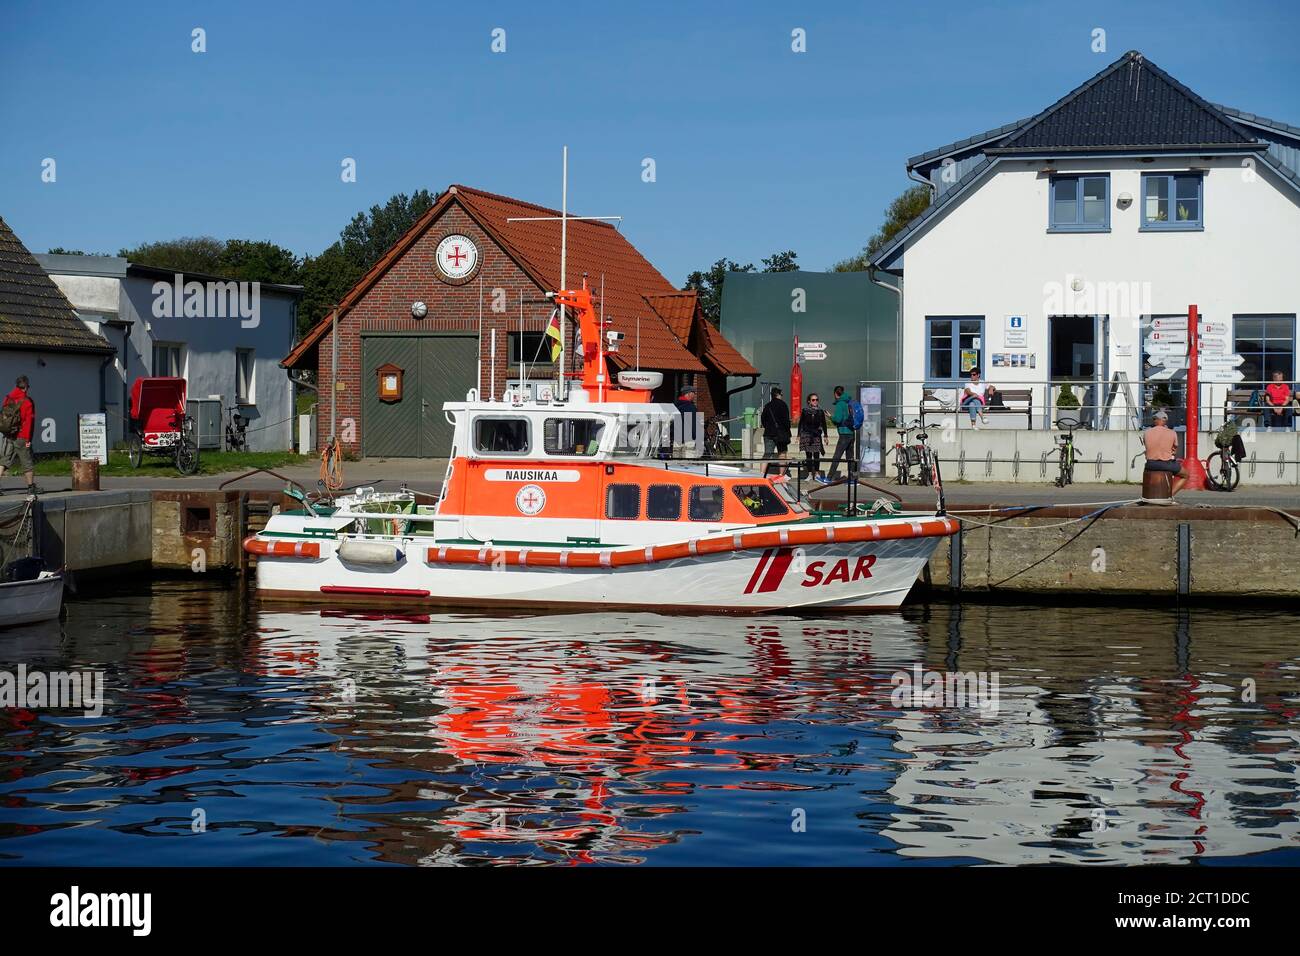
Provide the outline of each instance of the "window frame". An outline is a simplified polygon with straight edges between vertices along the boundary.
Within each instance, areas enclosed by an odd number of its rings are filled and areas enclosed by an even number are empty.
[[[543,453],[549,457],[571,458],[581,460],[597,457],[601,452],[605,431],[608,425],[607,420],[599,416],[583,415],[551,415],[543,418]],[[589,450],[582,453],[574,452],[551,451],[547,444],[546,430],[549,422],[558,422],[577,421],[592,422],[599,426],[596,439],[594,452]]]
[[[772,489],[770,485],[761,482],[736,483],[730,486],[733,495],[750,516],[760,518],[786,516],[790,514],[790,510],[783,500],[781,495]],[[745,505],[741,492],[742,488],[748,489],[752,488],[767,492],[770,496],[770,503],[762,510],[757,512],[750,509]],[[775,505],[780,511],[771,510],[771,505]]]
[[[235,372],[235,405],[251,406],[256,404],[256,373],[255,350],[251,348],[235,348],[236,365]],[[241,358],[247,356],[247,382],[241,395]]]
[[[925,320],[925,379],[926,387],[952,387],[969,379],[969,371],[964,373],[960,371],[960,342],[961,334],[960,327],[962,322],[979,322],[979,330],[976,336],[980,342],[979,355],[976,367],[983,378],[986,374],[985,360],[988,349],[986,334],[986,317],[982,315],[926,315]],[[952,375],[946,378],[931,375],[933,364],[932,359],[933,325],[936,321],[953,323],[949,332],[950,353],[952,361]]]
[[[1204,184],[1206,175],[1202,172],[1141,172],[1140,204],[1140,231],[1147,232],[1186,231],[1203,231],[1205,217]],[[1198,215],[1197,219],[1180,221],[1172,218],[1165,221],[1147,219],[1147,207],[1150,184],[1157,180],[1167,180],[1169,184],[1168,200],[1171,212],[1176,212],[1177,196],[1177,179],[1181,178],[1195,178],[1197,182],[1197,201]]]
[[[1048,197],[1049,207],[1048,232],[1061,233],[1074,233],[1087,232],[1102,233],[1109,232],[1111,228],[1111,178],[1109,173],[1072,173],[1052,176],[1049,181]],[[1104,184],[1103,206],[1104,218],[1102,223],[1088,223],[1083,221],[1084,201],[1084,182],[1091,179],[1101,179]],[[1076,184],[1076,218],[1075,222],[1062,222],[1057,220],[1057,208],[1056,189],[1059,184],[1068,181]]]
[[[152,375],[162,377],[186,377],[186,351],[184,342],[164,341],[155,341],[152,346]],[[161,373],[158,368],[158,355],[160,350],[169,353],[175,350],[177,370],[173,372],[169,370]]]
[[[507,331],[508,367],[526,367],[530,368],[554,367],[558,364],[552,360],[545,331],[524,330],[524,332],[514,331]],[[534,344],[541,345],[539,349],[533,350],[538,357],[535,360],[528,354],[530,350],[526,348],[529,339],[533,339]]]
[[[503,414],[480,414],[473,417],[471,424],[471,442],[476,456],[499,457],[527,457],[531,455],[534,445],[531,419],[526,416]],[[521,451],[500,451],[480,448],[478,427],[480,422],[487,421],[504,421],[522,421],[525,425],[526,448]]]
[[[643,499],[641,484],[634,482],[611,482],[605,486],[604,520],[635,521],[641,518]],[[628,516],[610,514],[611,493],[616,489],[623,489],[630,488],[636,490],[636,507],[634,513]]]
[[[726,498],[725,487],[721,484],[710,484],[700,483],[691,486],[688,496],[687,516],[689,521],[704,521],[713,522],[722,521],[725,511],[725,502]],[[707,489],[715,489],[718,493],[718,511],[715,517],[697,517],[694,512],[697,503],[696,494],[698,490]]]
[[[1232,318],[1232,328],[1231,341],[1233,352],[1245,356],[1239,346],[1238,320],[1277,320],[1290,323],[1291,363],[1291,372],[1284,377],[1286,382],[1294,386],[1300,374],[1300,342],[1296,342],[1300,334],[1300,330],[1297,326],[1297,313],[1233,313]],[[1262,352],[1248,351],[1250,356],[1259,355],[1264,365],[1260,370],[1260,377],[1264,384],[1249,385],[1249,387],[1262,389],[1270,380],[1270,371],[1267,366],[1269,351],[1267,344],[1271,336],[1260,336],[1263,347]],[[1247,387],[1249,383],[1242,383],[1242,387]]]
[[[645,503],[645,513],[647,520],[660,521],[680,521],[682,514],[682,489],[680,485],[669,483],[652,483],[646,488]],[[670,489],[676,492],[676,513],[671,517],[659,517],[651,513],[651,496],[657,489]]]

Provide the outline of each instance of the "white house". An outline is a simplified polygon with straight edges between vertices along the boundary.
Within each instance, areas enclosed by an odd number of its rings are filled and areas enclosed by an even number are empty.
[[[1227,349],[1243,356],[1241,389],[1279,369],[1290,383],[1296,382],[1296,319],[1300,297],[1300,128],[1208,103],[1137,52],[1130,52],[1039,114],[914,157],[906,163],[909,175],[931,185],[931,206],[872,259],[873,272],[892,274],[899,289],[905,407],[914,415],[924,387],[956,387],[974,367],[995,385],[1032,389],[1034,430],[1046,427],[1061,384],[1069,381],[1093,409],[1082,416],[1097,427],[1128,427],[1125,391],[1148,412],[1161,382],[1179,401],[1186,372],[1161,369],[1151,318],[1182,315],[1195,303],[1203,320],[1221,324]],[[1203,428],[1218,420],[1229,384],[1202,386]],[[1024,416],[997,416],[990,424],[1025,425]]]
[[[233,409],[247,422],[247,446],[252,450],[290,450],[293,440],[294,386],[278,361],[293,345],[301,286],[238,282],[230,279],[144,266],[116,257],[46,254],[35,257],[73,305],[84,324],[107,339],[117,353],[110,373],[105,377],[102,401],[108,417],[110,442],[122,440],[132,382],[140,376],[177,376],[185,378],[192,412],[199,421],[201,447],[219,447]],[[207,413],[200,417],[198,401]]]

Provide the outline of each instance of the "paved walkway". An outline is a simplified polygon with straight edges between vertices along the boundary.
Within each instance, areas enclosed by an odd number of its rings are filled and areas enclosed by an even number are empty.
[[[945,487],[948,505],[973,504],[1017,505],[1066,504],[1116,501],[1141,497],[1138,484],[1082,483],[1059,489],[1046,482],[949,482]],[[371,459],[342,464],[345,486],[372,485],[383,490],[396,489],[404,484],[415,491],[437,493],[446,470],[446,459]],[[1190,504],[1239,505],[1269,505],[1300,509],[1300,486],[1252,484],[1244,480],[1234,493],[1184,492],[1178,498]],[[102,477],[102,489],[128,489],[211,490],[242,473],[190,477]],[[900,496],[909,507],[928,508],[934,505],[934,494],[929,488],[908,486],[902,488],[885,479],[870,479],[876,484]],[[227,486],[231,489],[274,490],[284,486],[282,480],[261,472]],[[319,467],[314,463],[274,469],[314,491]],[[68,490],[72,481],[67,477],[43,476],[37,481],[48,494]],[[1,483],[6,498],[21,498],[21,477],[6,477]],[[830,488],[822,497],[826,499],[843,498],[843,490]]]

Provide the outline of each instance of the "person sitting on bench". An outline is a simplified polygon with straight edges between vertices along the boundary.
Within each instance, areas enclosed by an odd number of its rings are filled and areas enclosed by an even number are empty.
[[[1264,425],[1270,428],[1276,426],[1289,427],[1294,414],[1292,405],[1293,393],[1291,386],[1284,381],[1284,372],[1276,368],[1272,373],[1272,380],[1264,389]]]
[[[960,395],[960,407],[966,409],[969,413],[972,426],[978,428],[976,415],[986,424],[985,408],[991,396],[996,390],[992,385],[981,381],[979,369],[970,369],[970,381],[964,385]]]
[[[1144,471],[1151,472],[1155,471],[1166,472],[1175,476],[1171,481],[1170,498],[1174,497],[1185,484],[1189,476],[1176,456],[1178,440],[1177,434],[1168,427],[1169,413],[1161,407],[1153,415],[1154,425],[1143,433],[1143,437],[1146,459]]]

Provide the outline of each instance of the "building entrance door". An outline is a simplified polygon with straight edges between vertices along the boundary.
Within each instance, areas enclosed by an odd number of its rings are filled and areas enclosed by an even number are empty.
[[[1103,359],[1098,327],[1100,323],[1097,316],[1049,316],[1048,371],[1053,386],[1051,400],[1055,407],[1048,409],[1051,422],[1062,415],[1076,418],[1088,425],[1096,426],[1100,378],[1103,372]],[[1067,384],[1081,406],[1074,413],[1058,412],[1057,400]]]
[[[452,444],[452,427],[445,418],[443,402],[463,401],[477,379],[478,345],[476,337],[460,335],[375,335],[363,335],[361,380],[362,398],[361,434],[363,455],[382,457],[446,457]],[[401,370],[401,389],[398,395],[381,397],[378,370],[382,366],[395,366]]]

